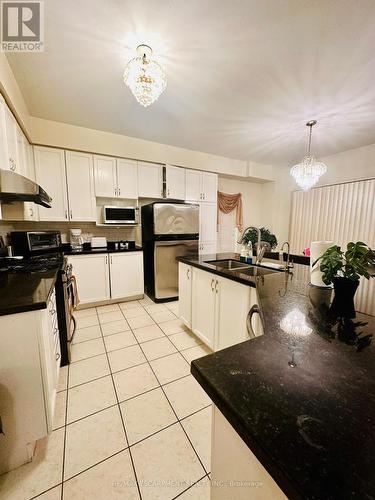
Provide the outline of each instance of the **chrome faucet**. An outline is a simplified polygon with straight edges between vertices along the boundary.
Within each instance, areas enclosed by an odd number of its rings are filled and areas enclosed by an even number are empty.
[[[237,242],[239,244],[243,244],[245,236],[249,230],[254,229],[257,231],[257,248],[256,253],[257,251],[256,264],[258,265],[260,264],[262,260],[267,247],[261,245],[261,229],[254,226],[247,226],[249,227],[245,228]]]
[[[284,246],[287,245],[287,261],[285,265],[285,270],[287,271],[292,268],[294,267],[293,262],[290,261],[290,243],[287,241],[286,241],[282,244],[281,249],[282,254],[283,252]]]

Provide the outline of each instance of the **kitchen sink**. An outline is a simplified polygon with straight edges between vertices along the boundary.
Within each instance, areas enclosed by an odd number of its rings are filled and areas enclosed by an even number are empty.
[[[258,266],[248,266],[247,268],[243,268],[231,269],[230,271],[234,272],[236,271],[240,273],[241,274],[245,274],[249,276],[261,276],[280,272],[279,270]]]
[[[223,259],[225,260],[220,260],[206,261],[206,263],[211,264],[224,269],[231,270],[244,269],[248,269],[252,267],[248,264],[236,260],[230,259]]]

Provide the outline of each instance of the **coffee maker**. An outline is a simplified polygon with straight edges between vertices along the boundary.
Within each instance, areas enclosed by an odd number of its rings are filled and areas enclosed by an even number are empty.
[[[81,229],[70,229],[70,241],[71,249],[74,250],[79,251],[83,249],[83,238],[81,235],[82,232]]]

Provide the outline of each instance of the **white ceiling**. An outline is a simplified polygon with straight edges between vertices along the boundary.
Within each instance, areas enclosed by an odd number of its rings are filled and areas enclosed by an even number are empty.
[[[40,117],[141,138],[230,157],[283,165],[294,164],[305,152],[307,136],[306,120],[313,118],[319,120],[312,146],[319,157],[375,142],[375,0],[62,0],[46,0],[45,52],[38,54],[13,54],[8,57],[32,115]],[[124,66],[138,42],[151,43],[168,72],[168,88],[156,103],[145,109],[138,104],[122,80]]]

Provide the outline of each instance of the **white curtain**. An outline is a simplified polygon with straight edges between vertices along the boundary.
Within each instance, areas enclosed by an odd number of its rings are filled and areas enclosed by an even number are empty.
[[[332,240],[344,249],[349,241],[363,241],[373,249],[375,248],[375,179],[315,188],[307,192],[299,191],[293,192],[292,201],[289,239],[292,253],[301,254],[304,248],[310,246],[311,241],[320,240]],[[375,279],[367,280],[362,277],[360,286],[356,296],[356,310],[369,314],[375,315]]]

